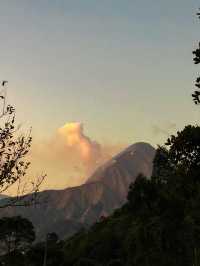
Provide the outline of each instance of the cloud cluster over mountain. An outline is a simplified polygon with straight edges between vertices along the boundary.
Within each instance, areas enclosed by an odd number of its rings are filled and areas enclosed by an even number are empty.
[[[84,127],[83,123],[77,122],[70,123],[67,123],[56,130],[56,131],[49,140],[42,140],[33,142],[32,148],[29,156],[32,163],[30,174],[40,173],[40,171],[45,171],[48,176],[44,184],[44,188],[60,188],[74,186],[82,184],[85,182],[87,177],[99,166],[123,149],[127,145],[113,144],[101,144],[87,136],[84,132]]]
[[[130,183],[134,182],[140,173],[149,177],[152,172],[152,163],[155,153],[155,149],[149,144],[140,142],[132,145],[123,150],[104,164],[97,168],[97,170],[88,178],[86,183],[76,187],[59,190],[48,190],[41,192],[38,196],[42,204],[32,206],[28,208],[24,207],[3,209],[0,214],[0,216],[20,215],[27,218],[32,221],[37,231],[37,235],[40,239],[45,237],[46,233],[51,232],[57,232],[61,238],[69,236],[80,230],[80,228],[87,227],[100,219],[100,217],[110,215],[114,210],[122,205],[126,200],[127,195]]]
[[[88,170],[89,171],[94,168],[103,155],[103,151],[101,145],[95,141],[91,140],[89,137],[84,134],[84,127],[82,123],[76,122],[71,122],[73,123],[68,123],[61,127],[58,131],[63,139],[63,141],[67,147],[70,147],[74,149],[79,154],[83,164],[85,165],[87,171]]]

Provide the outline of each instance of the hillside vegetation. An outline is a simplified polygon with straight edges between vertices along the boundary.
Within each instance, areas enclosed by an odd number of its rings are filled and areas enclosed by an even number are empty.
[[[128,202],[111,216],[106,218],[102,216],[102,221],[97,223],[88,231],[81,232],[65,242],[64,249],[64,265],[121,265],[144,266],[156,265],[163,266],[173,266],[181,265],[183,266],[200,265],[200,127],[191,126],[187,126],[183,131],[167,140],[166,146],[158,148],[154,161],[154,167],[151,179],[149,179],[144,176],[139,176],[134,184],[130,186],[128,197]]]
[[[130,187],[126,203],[109,217],[102,216],[100,221],[87,230],[83,230],[76,234],[72,237],[64,241],[60,241],[54,236],[46,239],[45,243],[38,243],[26,249],[22,249],[20,246],[2,258],[3,264],[9,266],[13,265],[20,266],[39,266],[43,263],[46,253],[46,261],[44,265],[53,266],[72,266],[83,265],[87,266],[94,265],[105,266],[109,265],[138,266],[175,266],[179,265],[184,266],[200,266],[200,127],[196,126],[187,126],[184,130],[169,138],[165,146],[158,148],[154,159],[153,170],[151,178],[139,175],[134,183]]]

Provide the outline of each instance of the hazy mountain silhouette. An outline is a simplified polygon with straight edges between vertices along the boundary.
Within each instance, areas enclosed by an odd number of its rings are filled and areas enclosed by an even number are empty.
[[[132,145],[114,157],[108,162],[102,166],[97,169],[92,176],[88,179],[86,183],[88,183],[100,181],[108,187],[117,194],[122,201],[126,198],[128,189],[130,183],[135,181],[135,179],[139,173],[143,173],[146,176],[150,176],[152,171],[152,161],[154,157],[155,153],[155,149],[151,145],[147,143],[140,142]]]
[[[155,153],[155,149],[147,143],[136,143],[126,149],[99,168],[89,177],[86,183],[80,186],[61,190],[52,190],[44,191],[39,193],[39,198],[42,203],[39,205],[28,207],[9,208],[1,210],[1,216],[21,215],[31,220],[35,227],[39,238],[43,238],[47,232],[56,232],[63,238],[76,232],[81,228],[90,225],[98,220],[102,216],[106,216],[112,213],[114,209],[120,207],[125,201],[130,183],[135,181],[136,177],[141,173],[147,176],[150,176],[152,171],[152,163]]]

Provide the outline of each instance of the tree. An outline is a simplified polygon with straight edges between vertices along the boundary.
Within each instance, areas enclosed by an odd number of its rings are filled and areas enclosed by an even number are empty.
[[[56,233],[49,233],[46,237],[46,241],[44,242],[37,243],[31,247],[26,254],[26,263],[25,265],[39,266],[44,265],[52,266],[56,265],[58,266],[65,265],[63,259],[63,241],[60,241],[57,236]]]
[[[23,254],[18,251],[15,251],[13,252],[0,257],[1,263],[0,261],[0,266],[27,266],[27,264],[25,264],[25,259],[24,254]]]
[[[134,183],[130,187],[128,195],[128,201],[119,210],[115,211],[113,215],[97,223],[90,229],[75,235],[66,241],[64,247],[65,265],[79,265],[81,257],[81,263],[88,262],[92,260],[98,264],[107,266],[110,263],[115,265],[148,266],[175,266],[179,265],[186,266],[200,266],[200,148],[200,127],[189,125],[175,135],[172,135],[167,141],[165,147],[158,147],[153,165],[153,172],[151,178],[139,175]]]
[[[98,264],[95,260],[90,259],[86,259],[82,258],[78,261],[79,262],[74,265],[77,266],[99,266],[99,262]]]
[[[0,106],[1,110],[0,117],[1,122],[0,127],[0,194],[6,192],[11,186],[16,185],[16,196],[8,199],[1,202],[0,209],[8,206],[26,206],[31,204],[35,201],[37,193],[41,184],[45,177],[45,175],[42,175],[31,182],[25,181],[26,172],[31,162],[26,161],[25,158],[30,148],[32,140],[31,133],[25,134],[19,134],[19,127],[16,127],[15,122],[15,111],[14,107],[6,103],[5,89],[4,87],[6,83],[2,82],[3,89],[0,93]],[[31,194],[32,196],[26,197],[27,194]]]
[[[34,228],[31,222],[28,220],[19,216],[17,216],[13,217],[5,217],[0,219],[0,242],[2,251],[4,249],[9,258],[11,253],[16,253],[17,251],[24,252],[31,244],[35,239],[35,233]]]
[[[164,265],[183,265],[187,266],[192,265],[199,265],[200,241],[200,213],[199,215],[200,204],[200,127],[196,126],[186,126],[181,132],[177,132],[177,136],[172,136],[167,140],[166,147],[160,147],[158,150],[154,160],[154,167],[153,174],[150,180],[144,177],[140,177],[136,180],[135,184],[130,187],[128,198],[128,205],[135,218],[132,226],[129,230],[129,241],[131,265]],[[164,172],[164,166],[168,167]]]
[[[198,90],[195,90],[193,94],[192,93],[193,100],[195,104],[200,104],[200,78],[199,76],[196,80],[195,85],[196,86]],[[195,64],[199,64],[200,62],[200,41],[199,43],[199,47],[194,51],[193,50],[194,59],[193,57],[194,63]],[[200,19],[200,13],[197,13],[197,15]]]

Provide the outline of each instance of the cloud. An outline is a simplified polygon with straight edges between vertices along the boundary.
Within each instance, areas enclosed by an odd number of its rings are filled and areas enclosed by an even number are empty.
[[[102,155],[101,153],[102,153],[101,145],[95,141],[92,141],[89,137],[84,134],[84,128],[82,123],[76,122],[72,122],[74,123],[68,123],[66,124],[58,130],[59,133],[62,137],[66,145],[73,148],[78,152],[83,163],[87,168],[88,171],[95,166]]]
[[[29,158],[32,163],[31,165],[29,174],[31,175],[42,171],[46,172],[48,176],[44,184],[43,188],[53,188],[57,189],[79,185],[84,183],[90,175],[97,167],[105,162],[120,151],[126,146],[122,144],[100,143],[92,139],[84,133],[84,127],[83,123],[77,122],[67,123],[56,130],[56,131],[49,139],[37,140],[33,138],[34,141],[29,156]]]

